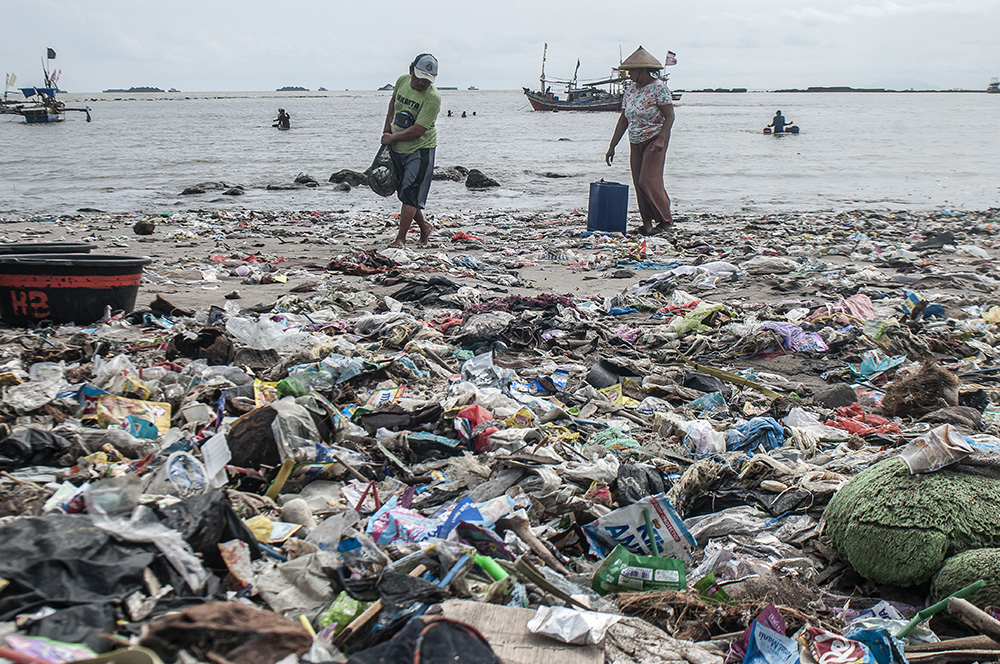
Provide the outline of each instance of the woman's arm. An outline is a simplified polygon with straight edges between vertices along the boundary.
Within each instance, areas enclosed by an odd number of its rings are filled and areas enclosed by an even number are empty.
[[[627,130],[628,123],[623,111],[620,115],[613,134],[609,148],[606,154],[606,162],[609,166],[612,164],[616,147]]]
[[[666,151],[668,146],[672,127],[675,117],[674,108],[672,104],[659,104],[660,111],[663,115],[664,119],[663,125],[659,134],[654,141],[651,149]]]

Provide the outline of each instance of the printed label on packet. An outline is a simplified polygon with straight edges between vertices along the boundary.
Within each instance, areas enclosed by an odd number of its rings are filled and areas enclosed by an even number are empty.
[[[650,568],[631,566],[627,566],[620,572],[621,576],[646,581],[653,579],[653,570]]]

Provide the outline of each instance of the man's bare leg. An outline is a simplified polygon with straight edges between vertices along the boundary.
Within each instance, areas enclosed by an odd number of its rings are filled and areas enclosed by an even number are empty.
[[[415,216],[420,211],[416,207],[403,204],[401,210],[397,236],[393,242],[388,246],[391,248],[403,248],[405,244],[406,235],[413,221]]]
[[[429,242],[429,238],[433,229],[432,225],[426,221],[422,210],[416,209],[414,218],[420,230],[420,237],[418,241],[418,246],[426,246]]]

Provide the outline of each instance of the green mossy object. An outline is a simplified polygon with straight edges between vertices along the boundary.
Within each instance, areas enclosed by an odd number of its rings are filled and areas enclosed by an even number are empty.
[[[926,583],[941,569],[946,559],[967,550],[1000,546],[1000,481],[946,470],[922,475],[911,475],[902,462],[895,457],[880,462],[855,476],[837,492],[827,507],[827,533],[837,551],[863,576],[877,582],[906,587]]]
[[[932,602],[936,602],[961,589],[981,579],[986,582],[986,587],[965,599],[981,608],[991,605],[1000,605],[1000,548],[986,548],[966,551],[948,559],[934,578],[931,587]]]

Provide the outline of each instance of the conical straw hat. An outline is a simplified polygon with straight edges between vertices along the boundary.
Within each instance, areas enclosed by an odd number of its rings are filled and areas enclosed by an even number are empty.
[[[653,56],[641,46],[620,64],[619,69],[625,70],[632,69],[662,69],[662,65]]]

